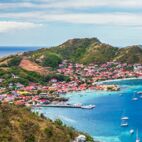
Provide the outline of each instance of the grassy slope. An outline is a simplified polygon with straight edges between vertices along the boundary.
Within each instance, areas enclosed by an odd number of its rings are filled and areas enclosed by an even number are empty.
[[[103,44],[96,44],[94,45],[93,45],[89,48],[85,54],[80,60],[80,62],[81,62],[86,64],[94,62],[101,63],[108,62],[106,61],[111,61],[114,57],[118,49],[119,48],[115,48],[109,45]]]
[[[35,114],[32,113],[25,108],[19,108],[15,106],[5,105],[0,105],[0,141],[3,142],[70,142],[70,140],[74,139],[78,134],[74,129],[58,124],[60,123],[55,123],[50,120],[39,117]]]

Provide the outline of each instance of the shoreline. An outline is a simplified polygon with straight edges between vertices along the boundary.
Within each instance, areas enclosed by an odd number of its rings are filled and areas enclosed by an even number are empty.
[[[131,78],[127,78],[117,79],[112,79],[101,81],[96,82],[94,83],[99,84],[107,82],[115,82],[120,81],[131,80],[142,79],[142,77],[135,77]]]
[[[106,82],[115,82],[120,81],[131,80],[142,79],[142,77],[132,77],[134,78],[130,78],[116,79],[110,79],[102,81],[95,82],[96,85],[99,85]],[[61,94],[64,98],[64,95],[66,95],[70,93],[72,94],[73,93],[78,93],[83,92],[96,90],[94,89],[86,88],[88,89],[77,91],[71,91],[64,93],[66,94]],[[103,91],[103,90],[102,89],[102,91]]]
[[[116,139],[119,140],[119,138],[114,136],[111,137],[111,136],[110,137],[109,136],[108,137],[107,136],[106,137],[102,135],[102,136],[97,136],[95,137],[95,135],[92,135],[90,134],[94,138],[94,140],[96,140],[101,142],[105,141],[108,142],[109,140],[111,141],[111,140],[114,140]],[[142,77],[138,77],[138,78],[123,78],[123,79],[105,80],[105,82],[109,82],[110,81],[111,82],[111,81],[124,81],[124,80],[135,80],[135,79],[142,79]],[[81,92],[85,92],[90,90],[87,89],[82,91]],[[75,90],[74,92],[69,92],[69,93],[77,93],[78,91],[76,92]],[[79,91],[80,92],[80,91]],[[68,94],[68,93],[67,93]]]

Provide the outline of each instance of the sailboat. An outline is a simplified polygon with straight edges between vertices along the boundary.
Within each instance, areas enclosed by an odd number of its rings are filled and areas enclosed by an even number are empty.
[[[138,131],[137,129],[136,138],[136,142],[140,142],[140,139],[138,135]]]

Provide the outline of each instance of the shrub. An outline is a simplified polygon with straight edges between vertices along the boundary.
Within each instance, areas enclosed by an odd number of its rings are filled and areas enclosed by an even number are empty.
[[[55,125],[56,124],[60,126],[64,125],[63,124],[63,123],[60,119],[56,119],[55,121]]]
[[[53,136],[53,127],[49,127],[45,128],[44,133],[45,131],[46,136],[49,138]]]
[[[17,56],[13,57],[8,63],[8,66],[18,66],[19,65],[21,61],[21,57]]]
[[[43,63],[43,66],[49,66],[55,68],[57,68],[59,64],[60,64],[62,60],[60,56],[58,54],[54,53],[47,53],[45,56]]]

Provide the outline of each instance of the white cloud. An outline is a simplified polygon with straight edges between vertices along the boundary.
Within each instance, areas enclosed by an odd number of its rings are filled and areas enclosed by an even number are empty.
[[[96,7],[100,7],[104,6],[109,7],[128,8],[141,8],[142,6],[142,0],[122,0],[124,1],[120,0],[60,0],[62,1],[57,0],[56,3],[50,3],[49,5],[50,7],[63,8],[83,8]]]
[[[47,23],[48,22],[62,22],[66,23],[83,24],[95,24],[102,25],[119,26],[142,26],[142,13],[137,14],[131,13],[98,13],[94,14],[84,13],[77,14],[71,13],[50,14],[46,12],[29,12],[25,13],[12,13],[0,15],[0,18],[7,18],[9,17],[15,19],[21,20],[25,19],[25,21],[38,21]],[[37,25],[32,23],[32,26],[37,26]]]
[[[142,8],[142,0],[42,0],[38,1],[36,0],[37,3],[33,3],[35,0],[32,1],[26,1],[11,3],[0,3],[0,7],[1,9],[8,8],[26,8],[58,8],[64,9],[73,8],[87,8],[104,7],[121,8]]]
[[[39,2],[39,4],[23,0],[22,2],[14,3],[0,3],[0,8],[18,8],[25,7],[29,8],[29,12],[28,12],[24,9],[23,8],[23,12],[15,12],[5,13],[7,12],[0,13],[0,17],[2,20],[7,19],[9,19],[15,21],[19,20],[22,21],[29,21],[26,23],[21,23],[17,22],[12,25],[9,24],[9,22],[6,22],[5,26],[9,27],[10,25],[10,28],[14,29],[14,26],[17,26],[17,29],[23,27],[17,25],[23,24],[26,26],[33,27],[38,25],[33,23],[37,21],[44,22],[62,22],[80,24],[91,24],[106,25],[115,26],[119,25],[126,26],[142,26],[142,11],[138,13],[135,13],[135,11],[127,13],[128,12],[124,13],[119,10],[117,10],[121,12],[117,13],[113,12],[108,13],[108,12],[103,13],[103,7],[101,12],[102,13],[94,13],[96,12],[86,13],[85,11],[81,13],[81,12],[76,11],[76,13],[72,10],[68,11],[63,9],[74,8],[78,8],[76,9],[83,8],[89,8],[93,10],[94,7],[102,7],[102,6],[107,7],[130,8],[138,8],[142,8],[142,0],[90,0],[40,0],[40,2],[37,0],[32,0]],[[44,10],[40,10],[40,8],[45,8]],[[35,10],[31,8],[39,8]],[[0,28],[0,32],[2,27],[4,30],[3,26],[1,27]],[[4,25],[1,21],[0,24]],[[27,23],[30,22],[32,23]]]
[[[0,9],[6,9],[13,8],[11,9],[25,8],[26,7],[27,8],[31,8],[37,6],[35,4],[28,2],[16,2],[14,3],[0,3]]]
[[[9,21],[0,21],[0,32],[7,32],[13,30],[21,30],[35,28],[40,26],[42,25],[38,24],[27,22],[17,22],[11,21],[13,22]]]
[[[95,24],[102,25],[119,26],[142,26],[142,18],[141,20],[142,14],[138,14],[122,13],[107,13],[91,14],[83,13],[81,14],[57,14],[46,15],[46,14],[41,16],[44,20],[51,21],[58,21],[70,23],[87,24]]]

